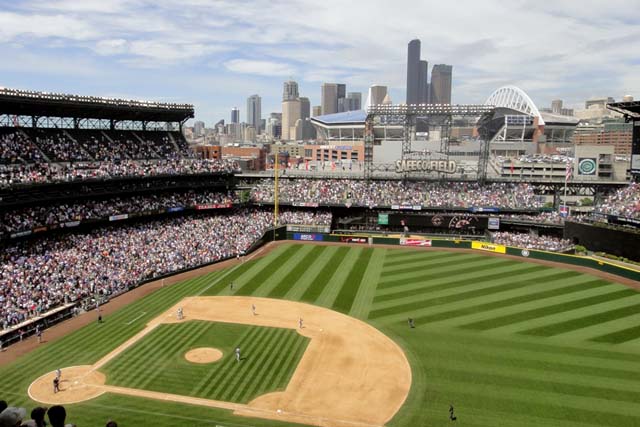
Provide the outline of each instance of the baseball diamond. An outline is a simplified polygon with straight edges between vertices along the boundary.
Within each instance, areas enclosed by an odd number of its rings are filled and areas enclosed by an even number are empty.
[[[116,409],[124,425],[137,425],[151,420],[158,426],[199,423],[230,426],[271,426],[302,425],[335,426],[396,426],[441,425],[449,420],[449,404],[454,403],[457,425],[592,425],[631,426],[640,424],[640,362],[637,355],[640,350],[640,295],[636,290],[585,272],[479,252],[445,251],[434,249],[279,243],[266,246],[265,255],[162,288],[108,316],[104,324],[94,322],[1,368],[3,380],[0,391],[20,404],[72,402],[77,425],[92,425]],[[194,364],[183,358],[190,349],[211,347],[223,353],[222,359],[214,363]],[[62,367],[61,393],[51,394],[49,379]],[[242,348],[242,360],[237,364],[233,353],[236,346]],[[184,309],[184,319],[177,319],[177,307]]]

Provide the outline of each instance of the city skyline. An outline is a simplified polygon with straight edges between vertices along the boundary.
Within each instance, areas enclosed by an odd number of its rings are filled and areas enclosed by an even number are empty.
[[[640,83],[637,28],[640,5],[632,1],[591,1],[580,7],[569,1],[540,4],[489,1],[481,7],[467,0],[454,5],[407,2],[352,2],[348,5],[332,0],[320,4],[307,0],[272,3],[260,0],[248,2],[240,11],[227,1],[169,0],[153,6],[141,1],[87,0],[81,3],[67,0],[30,0],[4,3],[0,16],[0,55],[8,59],[0,64],[0,87],[126,98],[194,103],[197,119],[210,123],[229,116],[229,111],[255,92],[261,95],[263,112],[280,111],[282,82],[291,77],[314,106],[320,104],[320,85],[325,82],[344,82],[351,91],[365,93],[373,83],[388,86],[392,100],[405,100],[406,71],[406,47],[409,40],[420,38],[425,59],[455,66],[453,103],[482,103],[493,90],[508,83],[524,88],[538,105],[550,105],[553,99],[563,99],[565,108],[580,108],[588,98],[613,96],[617,101],[627,94],[639,97]],[[373,27],[380,36],[361,37]],[[301,13],[314,18],[307,20],[293,19]],[[337,20],[334,10],[342,11]]]

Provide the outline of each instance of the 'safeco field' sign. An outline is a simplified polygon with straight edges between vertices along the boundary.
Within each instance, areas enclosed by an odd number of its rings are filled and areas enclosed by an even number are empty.
[[[457,165],[455,161],[439,160],[397,160],[395,163],[395,169],[396,173],[413,172],[438,172],[451,174],[455,173],[457,169]]]
[[[499,245],[490,243],[474,241],[472,243],[472,248],[474,249],[492,252],[505,254],[506,252],[506,247],[502,245]]]

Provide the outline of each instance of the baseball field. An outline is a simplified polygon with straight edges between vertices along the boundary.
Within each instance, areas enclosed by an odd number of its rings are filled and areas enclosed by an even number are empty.
[[[260,256],[158,290],[93,323],[39,348],[0,368],[0,397],[15,406],[33,407],[41,403],[65,402],[69,421],[81,426],[98,426],[113,418],[122,426],[146,425],[277,426],[297,425],[346,426],[451,426],[449,407],[454,406],[455,426],[640,426],[640,293],[629,287],[582,272],[474,252],[285,243],[272,246]],[[55,369],[63,369],[61,392],[53,395],[49,384]],[[184,320],[176,316],[177,307],[184,308]],[[242,356],[239,362],[234,353],[239,346]],[[408,327],[408,318],[414,319],[415,328]]]

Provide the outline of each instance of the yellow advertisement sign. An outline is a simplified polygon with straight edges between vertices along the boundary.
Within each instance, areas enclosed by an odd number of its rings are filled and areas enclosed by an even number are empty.
[[[475,249],[492,252],[505,254],[506,252],[506,246],[489,243],[484,242],[472,241],[472,248]]]

